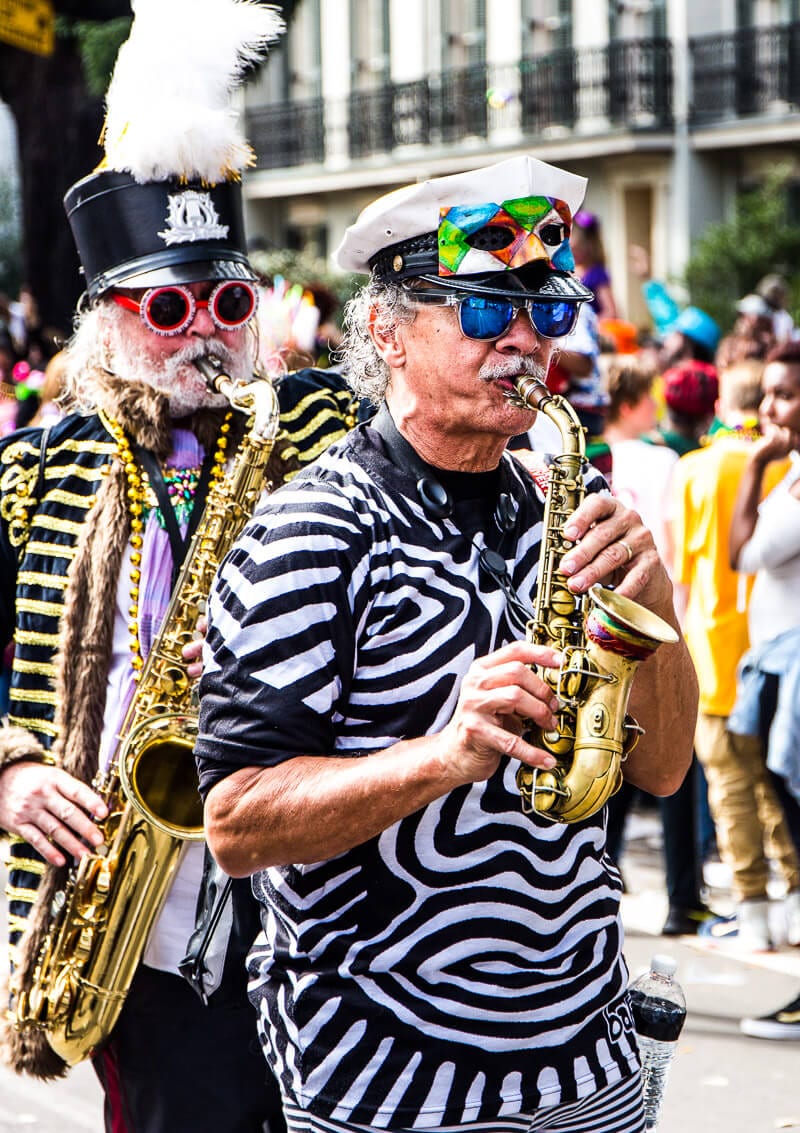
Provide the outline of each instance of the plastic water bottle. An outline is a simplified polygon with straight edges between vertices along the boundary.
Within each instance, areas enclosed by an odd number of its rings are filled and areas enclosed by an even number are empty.
[[[656,955],[652,958],[650,971],[641,976],[630,985],[628,994],[642,1063],[643,1092],[646,1130],[656,1130],[669,1072],[686,1016],[686,1003],[682,989],[674,978],[677,967],[676,961],[668,955]]]

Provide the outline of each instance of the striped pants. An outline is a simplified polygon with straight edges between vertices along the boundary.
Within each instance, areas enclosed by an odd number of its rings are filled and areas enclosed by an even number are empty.
[[[645,1133],[641,1080],[638,1074],[598,1091],[579,1101],[542,1108],[532,1113],[522,1113],[485,1122],[471,1122],[447,1126],[415,1126],[411,1129],[392,1129],[392,1133]],[[284,1109],[289,1133],[386,1133],[378,1128],[315,1117],[286,1101]]]

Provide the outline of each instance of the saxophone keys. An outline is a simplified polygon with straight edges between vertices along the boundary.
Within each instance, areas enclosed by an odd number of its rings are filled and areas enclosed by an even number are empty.
[[[88,956],[91,952],[95,933],[93,927],[86,926],[81,929],[76,948],[76,955]]]
[[[565,587],[556,587],[553,591],[550,604],[551,612],[554,616],[552,620],[555,627],[569,630],[573,628],[570,618],[576,608],[577,598]]]
[[[175,698],[182,698],[188,690],[190,682],[185,670],[177,666],[168,666],[163,671],[160,678],[160,684],[162,689],[167,696]]]
[[[574,739],[571,729],[567,728],[563,731],[555,730],[542,732],[541,738],[543,747],[557,758],[567,756],[572,750]]]
[[[605,705],[601,703],[593,704],[586,720],[588,733],[595,738],[601,738],[607,735],[611,730],[611,720],[608,710]]]

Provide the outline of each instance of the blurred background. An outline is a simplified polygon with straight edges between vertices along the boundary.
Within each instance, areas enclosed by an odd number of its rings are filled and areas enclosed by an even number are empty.
[[[736,302],[771,271],[787,280],[787,308],[796,315],[800,294],[800,0],[466,0],[296,0],[279,4],[289,28],[260,71],[251,75],[243,95],[245,126],[258,160],[245,181],[249,242],[264,274],[325,286],[332,319],[353,282],[332,272],[328,261],[345,228],[368,200],[395,186],[525,152],[589,177],[588,210],[602,221],[602,257],[613,284],[616,313],[642,333],[653,327],[641,286],[644,274],[667,282],[680,303],[701,306],[727,333],[737,316]],[[0,321],[14,326],[17,302],[34,303],[46,354],[68,333],[82,281],[61,203],[64,191],[98,162],[104,95],[119,44],[127,37],[131,16],[129,0],[5,0],[0,10],[0,294]]]

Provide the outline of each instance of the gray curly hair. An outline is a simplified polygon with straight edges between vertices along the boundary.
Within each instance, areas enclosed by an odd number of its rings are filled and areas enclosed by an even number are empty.
[[[379,406],[384,399],[390,378],[390,369],[378,353],[368,327],[370,310],[374,309],[377,315],[376,328],[381,334],[391,334],[399,325],[411,323],[417,314],[408,300],[406,291],[400,284],[372,279],[349,300],[344,308],[342,342],[336,353],[338,358],[346,363],[345,376],[354,393]]]

